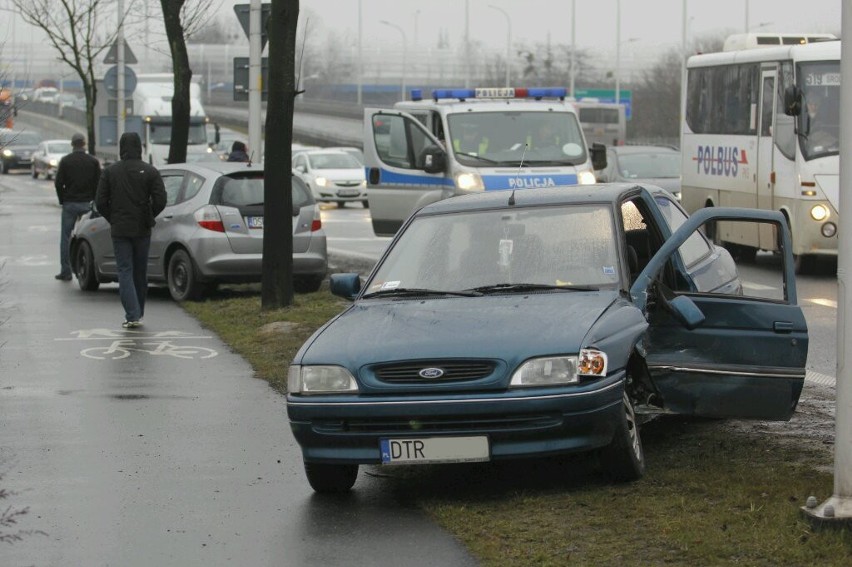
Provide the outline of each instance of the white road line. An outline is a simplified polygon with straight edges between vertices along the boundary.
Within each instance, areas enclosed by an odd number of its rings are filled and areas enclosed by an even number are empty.
[[[837,309],[838,305],[836,301],[828,299],[821,298],[817,298],[813,299],[808,298],[807,301],[821,306],[828,307],[835,309]]]

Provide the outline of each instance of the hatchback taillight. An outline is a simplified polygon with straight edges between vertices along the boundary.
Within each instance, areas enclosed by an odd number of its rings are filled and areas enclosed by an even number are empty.
[[[216,207],[212,205],[207,205],[195,211],[194,216],[199,226],[208,230],[219,232],[225,232],[224,224]]]
[[[321,217],[319,207],[318,205],[314,205],[314,217],[312,221],[311,228],[311,232],[317,231],[321,229],[322,227]]]

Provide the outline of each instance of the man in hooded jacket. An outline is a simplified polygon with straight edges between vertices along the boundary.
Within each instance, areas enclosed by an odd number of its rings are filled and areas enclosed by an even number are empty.
[[[120,298],[125,311],[124,329],[141,326],[147,292],[147,267],[151,230],[155,223],[154,219],[166,206],[166,194],[164,184],[158,170],[141,159],[142,151],[141,139],[137,133],[124,133],[119,140],[120,160],[104,170],[99,182],[95,200],[98,212],[109,222],[118,273]]]

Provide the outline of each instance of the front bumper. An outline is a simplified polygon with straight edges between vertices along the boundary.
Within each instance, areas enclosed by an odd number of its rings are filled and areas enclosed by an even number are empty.
[[[624,373],[569,391],[563,389],[537,393],[517,390],[480,396],[410,397],[367,396],[341,397],[288,395],[287,402],[291,428],[302,449],[304,461],[328,463],[376,464],[381,462],[379,440],[386,437],[395,439],[452,436],[486,435],[489,439],[491,460],[552,455],[596,449],[610,443],[623,410],[622,404]]]

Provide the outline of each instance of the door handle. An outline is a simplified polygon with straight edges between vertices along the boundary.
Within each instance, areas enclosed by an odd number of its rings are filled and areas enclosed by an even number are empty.
[[[164,215],[162,218],[165,220],[171,220],[173,217],[173,215],[169,214],[171,215]]]
[[[793,326],[792,322],[782,321],[775,321],[773,327],[774,332],[779,333],[791,333],[793,330]]]

